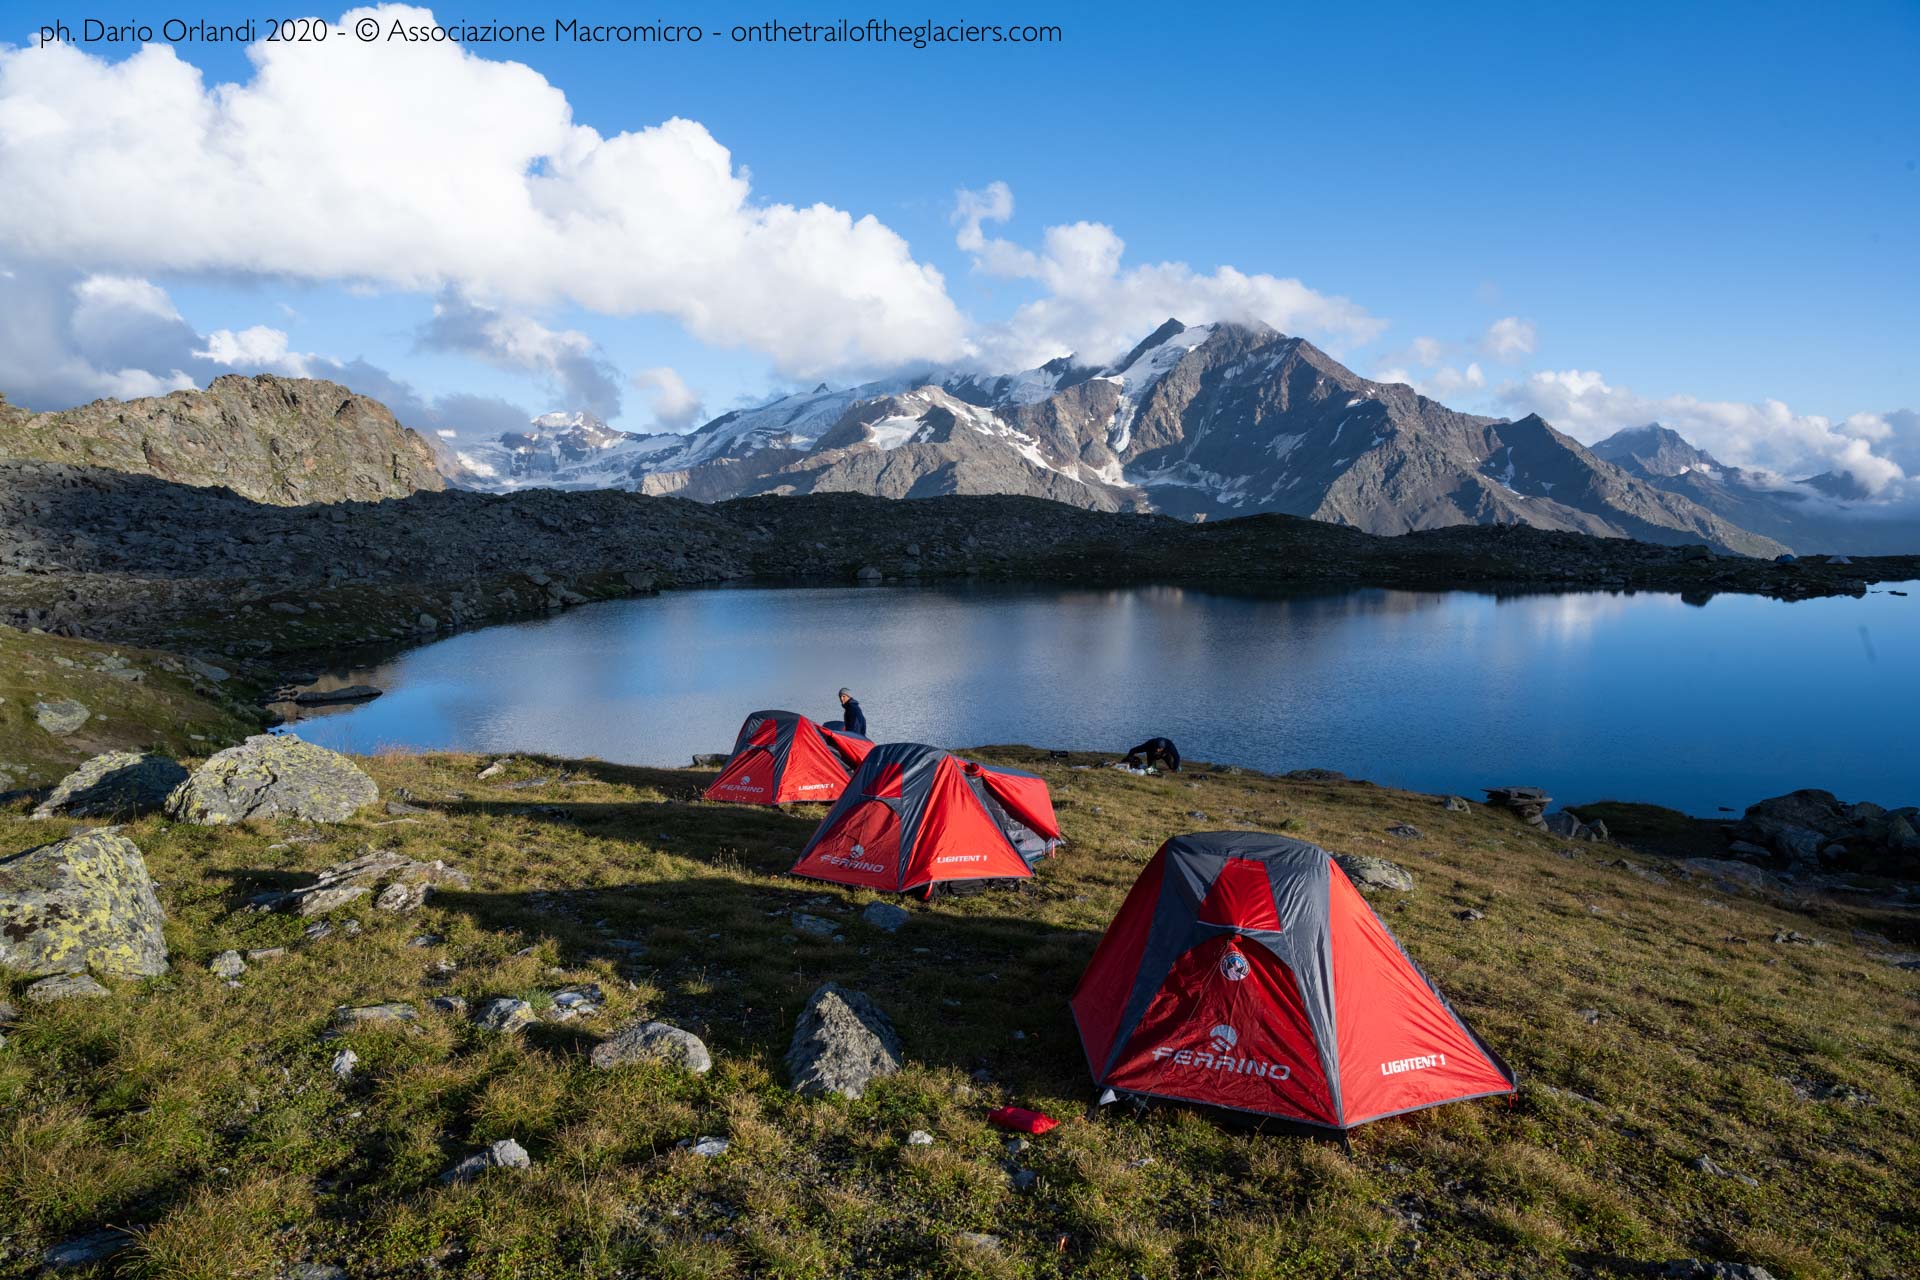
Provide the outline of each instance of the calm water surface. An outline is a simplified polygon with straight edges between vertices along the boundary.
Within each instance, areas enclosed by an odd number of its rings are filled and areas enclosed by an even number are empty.
[[[1174,738],[1186,756],[1281,771],[1317,765],[1395,786],[1475,795],[1483,785],[1540,784],[1564,802],[1623,797],[1709,814],[1803,786],[1893,805],[1920,803],[1920,588],[1892,584],[1915,593],[1788,603],[1731,595],[1693,606],[1672,595],[1590,593],[1518,597],[1369,590],[1315,598],[1247,599],[1176,589],[738,589],[669,593],[459,634],[372,665],[338,667],[327,675],[389,689],[379,701],[301,721],[300,735],[336,749],[366,752],[390,748],[538,751],[640,764],[684,764],[693,752],[726,751],[745,713],[776,706],[830,720],[843,683],[861,697],[875,738],[961,746],[1000,742],[1117,751],[1156,733]]]

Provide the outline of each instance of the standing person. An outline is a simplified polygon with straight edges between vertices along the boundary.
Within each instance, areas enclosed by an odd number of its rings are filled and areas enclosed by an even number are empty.
[[[1180,772],[1180,756],[1174,743],[1166,737],[1154,737],[1128,751],[1125,760],[1127,766],[1133,768],[1150,768],[1159,763],[1163,763],[1173,772]]]
[[[837,694],[843,709],[843,726],[846,731],[863,736],[867,736],[867,722],[862,708],[849,689],[842,687]]]

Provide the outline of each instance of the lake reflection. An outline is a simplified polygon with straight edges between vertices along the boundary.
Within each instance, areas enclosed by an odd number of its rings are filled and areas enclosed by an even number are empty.
[[[1174,738],[1187,756],[1279,771],[1316,765],[1393,785],[1474,795],[1482,785],[1540,784],[1563,800],[1642,799],[1705,814],[1803,786],[1896,806],[1920,800],[1911,740],[1920,711],[1920,597],[1886,594],[1791,603],[1728,595],[1694,606],[1673,595],[1592,593],[1516,597],[1372,590],[1306,598],[1250,599],[1170,589],[716,589],[611,603],[454,636],[371,666],[341,667],[328,674],[389,689],[381,700],[300,723],[300,735],[337,749],[434,748],[537,751],[634,763],[684,764],[692,753],[726,750],[745,712],[775,706],[833,719],[837,687],[850,685],[864,703],[874,737],[957,746],[1004,742],[1117,751],[1156,733]]]

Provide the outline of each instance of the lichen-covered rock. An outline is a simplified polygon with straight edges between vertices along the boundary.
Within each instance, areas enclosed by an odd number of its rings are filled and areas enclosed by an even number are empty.
[[[66,699],[49,702],[36,702],[33,707],[36,723],[45,731],[56,736],[63,736],[73,733],[83,726],[92,714],[87,707],[75,700]]]
[[[822,984],[810,998],[796,1026],[785,1061],[793,1089],[806,1097],[832,1093],[857,1100],[874,1079],[896,1073],[902,1066],[904,1051],[890,1020],[866,994],[829,983]]]
[[[175,761],[157,753],[113,752],[93,757],[62,779],[33,813],[34,818],[61,817],[131,817],[160,810],[173,790],[189,776],[187,770]]]
[[[0,966],[35,975],[75,973],[90,969],[116,976],[150,976],[167,971],[168,957],[162,930],[163,912],[138,846],[110,828],[86,832],[0,860]]]
[[[1412,874],[1393,862],[1370,855],[1341,853],[1334,855],[1335,860],[1348,877],[1364,890],[1369,888],[1400,892],[1412,892],[1415,886]]]
[[[289,817],[322,822],[340,822],[379,798],[376,782],[345,757],[288,735],[257,735],[234,747],[215,753],[174,790],[167,803],[167,813],[176,820],[203,825],[221,825],[256,818]]]
[[[712,1068],[712,1059],[708,1048],[698,1036],[669,1024],[642,1020],[623,1027],[593,1049],[590,1060],[595,1068],[609,1069],[635,1062],[659,1062],[683,1068],[696,1074],[704,1074]]]

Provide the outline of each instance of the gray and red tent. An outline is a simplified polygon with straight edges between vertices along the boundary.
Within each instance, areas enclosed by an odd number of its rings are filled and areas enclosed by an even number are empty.
[[[874,746],[800,855],[792,873],[811,878],[888,891],[905,891],[949,881],[1031,877],[1033,864],[1059,844],[1060,834],[1045,780],[1020,770],[971,762],[939,749],[918,744],[895,743]]]
[[[1513,1092],[1514,1074],[1466,1024],[1409,956],[1326,851],[1298,840],[1266,834],[1226,832],[1175,836],[1162,846],[1139,877],[1074,990],[1071,1007],[1096,1085],[1125,1094],[1221,1107],[1336,1130],[1447,1102]]]
[[[795,712],[768,710],[749,714],[738,733],[733,751],[717,779],[704,792],[706,799],[741,803],[782,804],[804,801],[829,802],[839,799],[851,775],[874,745],[865,737],[825,727]]]

